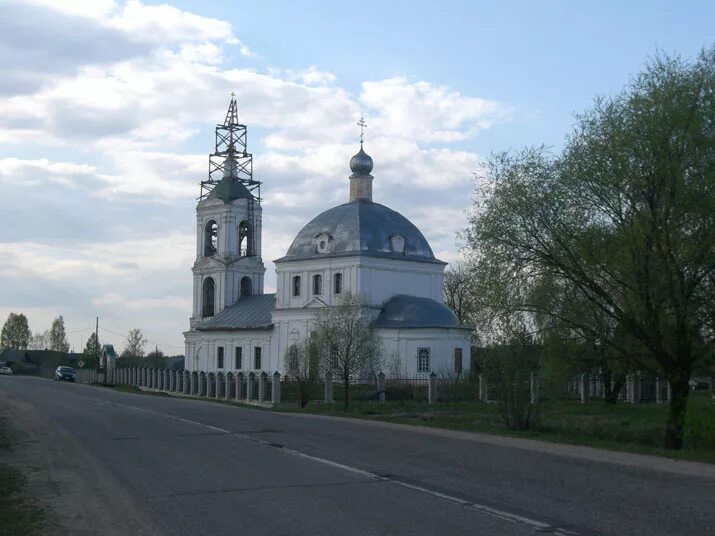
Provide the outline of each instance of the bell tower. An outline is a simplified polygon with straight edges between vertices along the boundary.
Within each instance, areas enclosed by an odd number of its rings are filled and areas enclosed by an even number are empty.
[[[191,321],[191,328],[217,315],[224,309],[249,296],[263,293],[265,268],[261,256],[262,213],[260,191],[261,182],[253,179],[252,154],[247,152],[247,127],[238,122],[237,101],[232,93],[225,121],[215,127],[215,150],[209,157],[209,169],[208,178],[202,181],[196,211],[196,260],[193,266],[193,310]]]

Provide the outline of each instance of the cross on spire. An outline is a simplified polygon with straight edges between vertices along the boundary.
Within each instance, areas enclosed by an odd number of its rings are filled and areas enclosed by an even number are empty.
[[[364,130],[367,126],[367,124],[364,120],[364,117],[361,117],[357,124],[360,128],[361,132],[360,133],[360,140],[361,146],[362,148],[364,137]]]

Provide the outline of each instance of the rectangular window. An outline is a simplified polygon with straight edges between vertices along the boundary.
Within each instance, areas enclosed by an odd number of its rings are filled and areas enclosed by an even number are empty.
[[[417,348],[417,372],[421,373],[430,371],[430,348]]]
[[[293,285],[292,283],[293,288],[292,289],[292,293],[294,297],[297,297],[301,295],[301,277],[299,276],[294,276],[292,280]]]
[[[263,367],[261,365],[262,357],[262,348],[260,347],[255,347],[254,350],[254,369],[259,370]]]
[[[334,294],[341,294],[342,292],[342,274],[337,272],[334,276]]]
[[[224,367],[224,347],[217,347],[217,368],[219,369],[223,369]]]
[[[462,348],[455,348],[454,351],[454,372],[458,374],[462,373],[463,368],[462,365]]]
[[[242,347],[236,347],[235,350],[235,369],[239,370],[243,368],[242,365]]]

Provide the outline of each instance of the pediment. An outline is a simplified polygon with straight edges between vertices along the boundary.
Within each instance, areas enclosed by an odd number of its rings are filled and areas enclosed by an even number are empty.
[[[203,257],[196,261],[193,267],[194,271],[203,271],[207,270],[220,269],[224,267],[224,263],[217,258],[213,257]]]
[[[316,297],[315,297],[307,303],[304,307],[305,308],[318,308],[327,307],[326,303],[320,299]]]

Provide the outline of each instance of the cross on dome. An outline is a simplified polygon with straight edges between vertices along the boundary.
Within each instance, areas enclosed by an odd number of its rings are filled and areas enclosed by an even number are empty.
[[[360,126],[360,142],[362,148],[364,137],[364,130],[367,126],[367,123],[365,122],[364,117],[361,117],[359,121],[357,123],[358,126]]]

